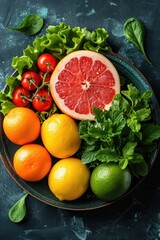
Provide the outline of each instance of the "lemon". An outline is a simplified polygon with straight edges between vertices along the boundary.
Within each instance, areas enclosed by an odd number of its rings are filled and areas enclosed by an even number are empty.
[[[129,170],[128,169],[122,170],[117,163],[102,163],[101,164],[94,168],[93,172],[91,173],[90,184],[91,189],[94,194],[99,198],[103,200],[111,201],[117,199],[127,192],[131,184],[131,175]]]
[[[62,159],[57,162],[52,168],[49,174],[48,179],[48,185],[51,191],[60,201],[67,200],[74,200],[78,198],[84,194],[88,187],[89,186],[90,172],[87,166],[82,163],[80,159],[76,158],[65,158],[67,159]]]
[[[43,122],[41,130],[41,135],[42,141],[47,150],[54,156],[58,158],[66,158],[71,156],[75,154],[79,149],[81,144],[81,140],[79,135],[78,126],[75,120],[65,114],[60,114],[56,113]]]

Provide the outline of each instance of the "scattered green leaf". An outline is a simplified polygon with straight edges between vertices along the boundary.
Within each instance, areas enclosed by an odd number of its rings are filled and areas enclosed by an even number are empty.
[[[36,14],[31,14],[29,15],[28,15],[24,18],[19,26],[15,27],[11,27],[8,29],[13,30],[15,30],[23,32],[23,33],[28,35],[32,35],[36,34],[42,29],[44,22],[43,18],[40,15]]]
[[[26,215],[26,205],[25,201],[27,196],[28,196],[28,193],[26,193],[23,197],[16,202],[9,211],[8,215],[10,220],[15,223],[18,223],[22,221]]]
[[[145,32],[145,28],[143,24],[139,19],[133,18],[129,18],[124,24],[124,34],[128,41],[130,42],[140,50],[144,56],[147,61],[151,64],[151,63],[147,56],[144,48]]]

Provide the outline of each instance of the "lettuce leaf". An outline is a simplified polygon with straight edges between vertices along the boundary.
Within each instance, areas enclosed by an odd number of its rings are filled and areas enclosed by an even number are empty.
[[[22,74],[25,68],[26,69],[30,69],[32,67],[33,63],[32,59],[28,56],[23,56],[19,57],[17,56],[13,58],[12,61],[12,67],[18,71],[19,75],[23,75]]]

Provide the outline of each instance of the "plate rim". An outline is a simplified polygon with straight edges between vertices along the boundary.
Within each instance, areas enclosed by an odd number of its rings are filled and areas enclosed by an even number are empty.
[[[69,208],[70,204],[66,206],[56,206],[58,205],[52,203],[45,200],[43,195],[38,193],[30,186],[24,181],[19,177],[15,177],[16,173],[11,173],[8,167],[10,160],[8,157],[7,153],[4,148],[3,143],[2,135],[4,135],[2,126],[3,124],[3,115],[1,112],[0,117],[0,160],[2,161],[3,165],[11,177],[21,189],[22,189],[36,199],[44,203],[53,207],[65,210],[78,211],[94,210],[97,209],[105,207],[110,206],[124,198],[129,195],[143,182],[146,177],[146,176],[141,178],[137,183],[135,186],[134,186],[129,190],[124,195],[117,199],[111,202],[108,202],[101,200],[98,201],[102,203],[100,205],[89,207],[83,207],[81,208],[75,207],[71,204],[73,206]],[[142,82],[146,84],[146,85],[153,93],[152,97],[152,101],[156,107],[157,110],[155,114],[158,118],[158,122],[160,123],[160,118],[158,114],[158,111],[160,114],[160,107],[157,100],[156,96],[150,84],[139,69],[127,59],[116,53],[103,52],[99,52],[108,58],[113,64],[114,65],[113,61],[124,67],[127,65],[131,71],[139,75],[142,80]],[[150,171],[156,160],[160,147],[160,143],[158,143],[153,155],[153,159],[150,167],[149,170]],[[28,185],[28,187],[27,189],[24,185]],[[21,182],[25,183],[26,184],[21,184]],[[58,198],[57,201],[59,201]],[[128,67],[127,70],[128,72]],[[72,203],[73,201],[70,202]]]

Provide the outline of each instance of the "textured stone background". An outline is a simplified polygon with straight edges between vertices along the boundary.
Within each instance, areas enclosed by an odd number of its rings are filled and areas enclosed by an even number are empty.
[[[155,93],[159,100],[160,84],[159,85],[160,77],[159,59],[160,47],[160,18],[159,9],[160,5],[159,0],[145,1],[134,0],[130,1],[126,0],[115,0],[111,1],[105,0],[84,0],[80,1],[64,0],[52,0],[48,1],[42,0],[37,1],[11,0],[5,1],[0,0],[0,90],[5,86],[5,78],[12,73],[11,62],[13,56],[21,55],[24,48],[33,41],[34,37],[29,37],[18,32],[8,30],[7,27],[18,25],[25,16],[30,13],[39,13],[45,20],[45,25],[39,35],[44,34],[47,26],[51,24],[56,25],[63,21],[72,26],[81,26],[93,30],[98,27],[103,27],[107,29],[110,35],[110,40],[116,52],[131,61],[144,75],[152,86]],[[9,209],[23,194],[22,190],[12,179],[8,174],[0,162],[0,214],[1,218],[0,229],[0,239],[7,240],[42,240],[54,240],[89,240],[134,240],[138,239],[145,240],[160,240],[160,173],[159,155],[157,160],[150,173],[145,180],[135,192],[115,205],[94,211],[84,212],[71,212],[58,209],[48,206],[31,197],[27,198],[28,214],[26,220],[19,224],[15,224],[9,221],[7,213]],[[133,45],[127,42],[123,35],[123,23],[130,17],[136,17],[142,20],[147,29],[146,48],[147,53],[153,64],[149,65]]]

